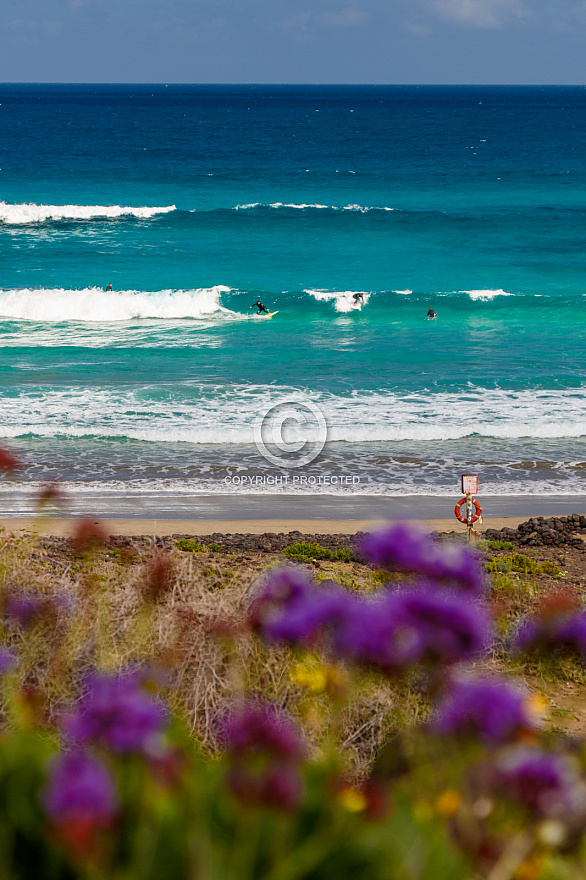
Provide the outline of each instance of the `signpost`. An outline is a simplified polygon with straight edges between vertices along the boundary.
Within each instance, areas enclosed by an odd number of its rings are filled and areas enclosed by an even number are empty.
[[[461,475],[463,496],[455,507],[455,515],[458,520],[467,525],[467,538],[469,543],[472,538],[472,534],[479,535],[479,532],[473,528],[473,524],[476,520],[481,519],[482,513],[480,505],[473,496],[478,493],[478,479],[477,475]],[[465,516],[462,515],[461,508],[465,503]]]

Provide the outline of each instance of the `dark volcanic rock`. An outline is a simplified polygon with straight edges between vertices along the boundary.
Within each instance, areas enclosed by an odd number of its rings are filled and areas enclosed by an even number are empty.
[[[586,545],[578,534],[586,534],[586,530],[582,524],[586,520],[586,516],[571,514],[566,516],[546,518],[542,517],[532,518],[518,525],[517,529],[504,528],[500,530],[487,529],[483,536],[488,540],[498,540],[509,541],[524,546],[553,546],[567,545],[586,550]]]

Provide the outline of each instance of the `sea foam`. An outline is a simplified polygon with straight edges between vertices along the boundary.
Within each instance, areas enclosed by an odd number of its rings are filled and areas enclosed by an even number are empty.
[[[308,289],[303,292],[309,294],[319,301],[324,302],[333,302],[336,312],[347,313],[355,310],[356,303],[353,295],[359,291],[350,291],[332,292],[320,290],[316,290]],[[367,303],[371,293],[362,292],[363,298],[361,305]]]
[[[478,290],[466,290],[462,292],[467,294],[471,299],[475,301],[479,300],[484,301],[493,299],[498,296],[513,296],[513,294],[507,292],[502,289],[482,289]]]
[[[95,287],[78,290],[64,289],[27,289],[0,291],[0,317],[23,321],[46,322],[74,321],[79,322],[118,322],[136,319],[159,319],[163,320],[189,318],[193,319],[202,318],[221,313],[229,317],[237,317],[237,313],[223,307],[220,303],[221,294],[230,291],[229,287],[218,285],[213,287],[190,290],[165,290],[153,292],[129,291],[108,291]]]
[[[15,438],[30,435],[49,437],[118,437],[162,443],[183,442],[190,444],[234,445],[254,443],[253,427],[259,414],[287,398],[287,388],[280,388],[277,393],[263,386],[244,384],[231,389],[186,382],[180,392],[165,385],[151,385],[147,390],[122,387],[114,389],[85,386],[24,388],[18,396],[4,399],[0,437]],[[360,445],[365,450],[373,443],[400,441],[445,441],[474,436],[508,440],[574,438],[586,436],[586,395],[570,390],[516,392],[472,386],[457,392],[424,391],[405,394],[390,392],[357,392],[351,395],[331,395],[307,390],[312,400],[322,410],[328,426],[328,442]],[[288,393],[292,402],[298,399],[298,390],[290,388]]]
[[[104,218],[109,219],[114,219],[125,216],[132,216],[142,219],[149,218],[158,214],[168,213],[177,209],[175,205],[160,207],[127,207],[116,205],[111,206],[89,205],[42,205],[33,203],[11,204],[0,202],[0,222],[9,225],[22,225],[43,222],[50,220],[87,220]]]

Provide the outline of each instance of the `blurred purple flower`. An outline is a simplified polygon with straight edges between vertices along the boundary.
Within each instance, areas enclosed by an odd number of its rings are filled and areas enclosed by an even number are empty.
[[[563,756],[521,746],[512,749],[501,758],[496,766],[496,786],[511,798],[523,804],[536,815],[557,818],[581,815],[586,812],[586,788],[568,760]]]
[[[114,782],[109,772],[100,761],[80,750],[59,756],[51,766],[48,784],[42,795],[44,809],[56,825],[62,825],[72,821],[82,820],[97,825],[107,825],[115,815],[117,802]]]
[[[322,632],[344,616],[350,609],[352,598],[342,587],[332,584],[326,587],[318,587],[301,574],[293,569],[283,569],[272,576],[262,594],[253,606],[252,615],[255,627],[266,637],[274,641],[286,642],[292,644],[308,644],[315,640]]]
[[[48,603],[46,597],[36,593],[23,591],[19,589],[5,593],[3,604],[3,612],[7,622],[26,629],[35,624],[48,610]]]
[[[557,639],[560,644],[569,646],[579,653],[586,654],[586,612],[575,616],[573,616],[561,622],[557,633]]]
[[[417,573],[436,580],[453,582],[462,590],[480,595],[488,589],[479,558],[467,547],[450,544],[442,544],[409,523],[399,523],[377,533],[366,534],[361,542],[360,549],[367,560],[378,567],[394,570]]]
[[[273,573],[263,591],[253,604],[250,610],[250,619],[254,628],[263,630],[271,619],[275,609],[284,609],[301,602],[313,591],[313,585],[304,575],[292,568],[286,568]]]
[[[520,689],[508,683],[493,678],[457,682],[452,686],[451,693],[439,705],[432,727],[437,733],[461,736],[473,735],[488,745],[497,745],[510,741],[523,730],[531,729],[534,725],[528,706],[527,697]]]
[[[268,619],[264,628],[264,634],[272,640],[298,644],[309,644],[327,629],[343,619],[345,615],[353,609],[353,604],[349,595],[343,588],[322,589],[316,586],[311,592],[288,603],[285,609],[272,619]]]
[[[548,650],[558,648],[566,648],[581,654],[586,655],[586,612],[574,616],[560,615],[549,618],[535,617],[524,621],[517,632],[515,639],[515,646],[518,650],[526,652],[537,649]]]
[[[356,599],[352,614],[346,616],[342,625],[337,631],[334,646],[338,653],[354,661],[377,666],[387,671],[402,669],[417,662],[449,664],[470,659],[488,648],[490,641],[491,623],[484,608],[464,599],[426,585],[411,590],[389,591],[371,602]]]
[[[348,615],[343,625],[335,631],[333,647],[336,654],[356,663],[377,667],[386,671],[399,670],[416,662],[422,651],[422,641],[416,627],[405,626],[397,619],[394,606],[394,595],[386,593],[371,601],[355,602],[353,613]]]
[[[303,757],[302,740],[297,726],[273,707],[261,702],[248,702],[243,707],[228,714],[221,725],[221,738],[228,749],[235,754],[244,755],[262,752],[267,752],[279,758],[299,760]]]
[[[233,793],[244,803],[274,807],[288,811],[295,809],[300,800],[302,792],[302,780],[299,769],[304,753],[301,736],[297,727],[273,707],[260,702],[250,702],[240,709],[232,712],[224,720],[221,731],[222,738],[231,755],[231,765],[227,775],[227,782]]]
[[[84,744],[91,741],[99,743],[117,753],[148,751],[149,741],[163,728],[167,715],[165,708],[141,688],[139,677],[134,673],[113,674],[95,673],[87,678],[87,691],[74,712],[65,722],[65,729],[71,739],[78,744]]]
[[[2,675],[9,671],[16,663],[16,656],[10,649],[5,646],[0,646],[0,675]]]
[[[378,667],[386,671],[401,670],[417,662],[453,663],[469,659],[485,649],[489,645],[491,625],[485,609],[460,594],[456,595],[440,589],[430,582],[415,585],[407,590],[381,591],[373,598],[366,599],[335,585],[319,587],[289,572],[281,572],[269,585],[255,608],[257,627],[263,635],[273,641],[305,646],[320,636],[327,636],[337,655],[355,662]]]

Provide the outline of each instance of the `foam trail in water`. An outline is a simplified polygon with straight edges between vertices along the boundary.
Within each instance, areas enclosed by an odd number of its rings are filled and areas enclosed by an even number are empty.
[[[109,322],[126,321],[134,319],[162,319],[203,318],[220,313],[234,318],[238,314],[220,305],[220,294],[231,291],[229,287],[218,285],[213,287],[191,290],[166,290],[154,292],[126,291],[105,291],[97,287],[78,290],[52,289],[0,291],[0,317],[18,320],[39,322],[48,321]]]
[[[168,213],[177,209],[175,205],[160,207],[137,207],[86,205],[43,205],[31,203],[17,204],[8,204],[2,201],[0,205],[0,222],[10,225],[21,225],[56,220],[70,219],[75,220],[88,220],[100,218],[114,219],[124,216],[132,216],[142,219],[149,218],[157,214]]]
[[[334,302],[336,312],[345,313],[360,309],[361,305],[365,305],[370,297],[369,293],[363,291],[363,297],[362,304],[357,307],[354,299],[354,295],[357,291],[330,292],[321,290],[310,290],[303,291],[314,297],[316,300],[324,302]]]

